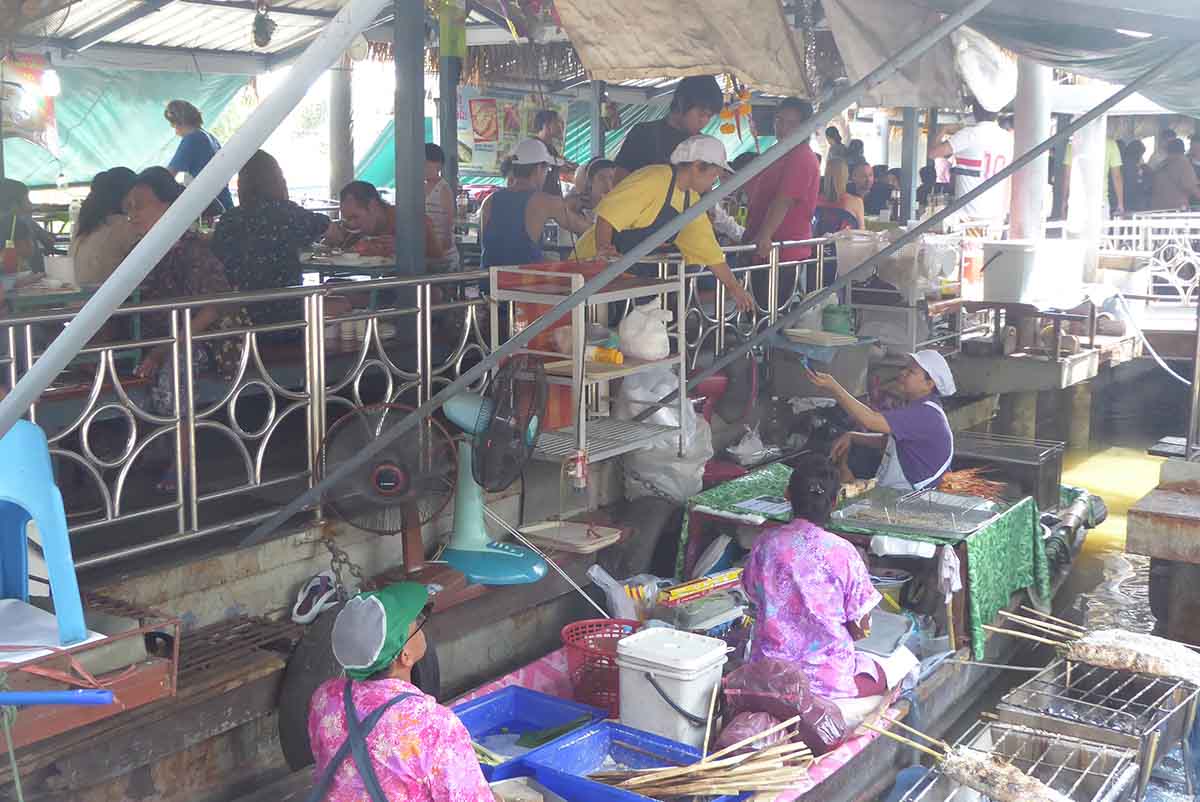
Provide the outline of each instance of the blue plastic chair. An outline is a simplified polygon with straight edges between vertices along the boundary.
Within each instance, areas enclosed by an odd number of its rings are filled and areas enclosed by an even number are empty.
[[[36,522],[41,538],[58,625],[60,645],[66,646],[86,640],[87,633],[68,534],[63,500],[54,479],[46,436],[40,427],[28,421],[20,420],[0,439],[0,598],[13,598],[28,602],[28,550],[26,526],[31,519]]]

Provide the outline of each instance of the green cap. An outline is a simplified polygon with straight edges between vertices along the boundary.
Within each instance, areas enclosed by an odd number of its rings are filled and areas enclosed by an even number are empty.
[[[417,619],[428,601],[428,588],[420,583],[400,582],[375,591],[361,593],[350,599],[338,614],[331,636],[334,655],[351,679],[365,680],[390,665],[401,652],[408,638],[410,625]]]

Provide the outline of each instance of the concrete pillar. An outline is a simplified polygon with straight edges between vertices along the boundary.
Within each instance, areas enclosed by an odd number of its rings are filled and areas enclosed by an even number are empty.
[[[903,109],[902,143],[900,223],[906,223],[917,216],[916,190],[919,183],[918,169],[924,164],[923,154],[920,149],[920,128],[917,108],[907,107]]]
[[[461,72],[461,59],[456,57],[441,57],[439,64],[439,98],[438,103],[439,125],[439,140],[446,158],[442,175],[454,195],[458,192],[458,122],[457,118],[458,104],[458,89]]]
[[[1102,116],[1076,133],[1072,141],[1072,158],[1070,168],[1070,190],[1068,204],[1068,229],[1073,237],[1086,240],[1084,263],[1084,281],[1097,282],[1100,234],[1108,212],[1107,185],[1105,173],[1105,152],[1107,128],[1107,116]]]
[[[1036,439],[1038,393],[1034,391],[1024,391],[1004,394],[1000,399],[999,421],[1003,434],[1030,439]]]
[[[1053,81],[1051,68],[1036,63],[1022,56],[1018,61],[1018,90],[1015,103],[1014,154],[1023,154],[1050,136],[1050,93]],[[1044,236],[1045,200],[1049,158],[1049,153],[1040,156],[1013,176],[1011,196],[1011,236],[1016,239],[1039,239]]]
[[[342,188],[354,180],[354,150],[352,104],[352,62],[348,55],[344,55],[330,71],[330,175],[329,186],[331,198],[337,198]]]
[[[593,158],[603,158],[605,154],[605,133],[602,119],[605,85],[604,81],[591,81],[590,86],[590,99],[591,109],[590,128],[591,154]]]
[[[880,140],[880,146],[877,152],[877,158],[871,163],[888,165],[890,152],[889,144],[890,136],[890,116],[887,109],[876,109],[873,114],[873,122]]]
[[[1092,386],[1090,382],[1082,382],[1066,389],[1066,400],[1069,404],[1069,410],[1067,444],[1070,449],[1087,449],[1090,445],[1092,397]]]
[[[395,227],[397,274],[416,275],[425,273],[424,235],[424,193],[423,189],[425,97],[424,93],[425,7],[421,0],[394,0],[393,47],[395,70],[394,121],[395,125]]]

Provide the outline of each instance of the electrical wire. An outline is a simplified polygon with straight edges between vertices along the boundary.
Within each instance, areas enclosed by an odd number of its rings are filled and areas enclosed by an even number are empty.
[[[1127,301],[1120,291],[1116,291],[1115,296],[1125,315],[1126,319],[1136,335],[1141,341],[1144,347],[1151,355],[1154,360],[1163,370],[1186,386],[1190,387],[1192,382],[1179,374],[1169,367],[1163,359],[1155,350],[1142,330],[1135,320]]]
[[[485,514],[492,520],[499,525],[522,544],[544,560],[577,592],[607,620],[612,617],[576,583],[556,562],[534,545],[523,535],[513,527],[504,519],[485,505],[483,509]]]

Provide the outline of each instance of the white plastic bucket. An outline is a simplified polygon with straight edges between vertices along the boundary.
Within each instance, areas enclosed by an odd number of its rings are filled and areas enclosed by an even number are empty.
[[[1045,239],[1041,240],[1022,240],[990,241],[984,243],[983,296],[987,302],[1022,303],[1070,308],[1081,302],[1084,264],[1084,240]]]
[[[721,679],[723,666],[727,661],[725,641],[674,629],[655,627],[638,632],[621,640],[618,645],[616,662],[619,668],[620,698],[620,721],[624,725],[659,735],[698,748],[702,748],[711,696]]]

